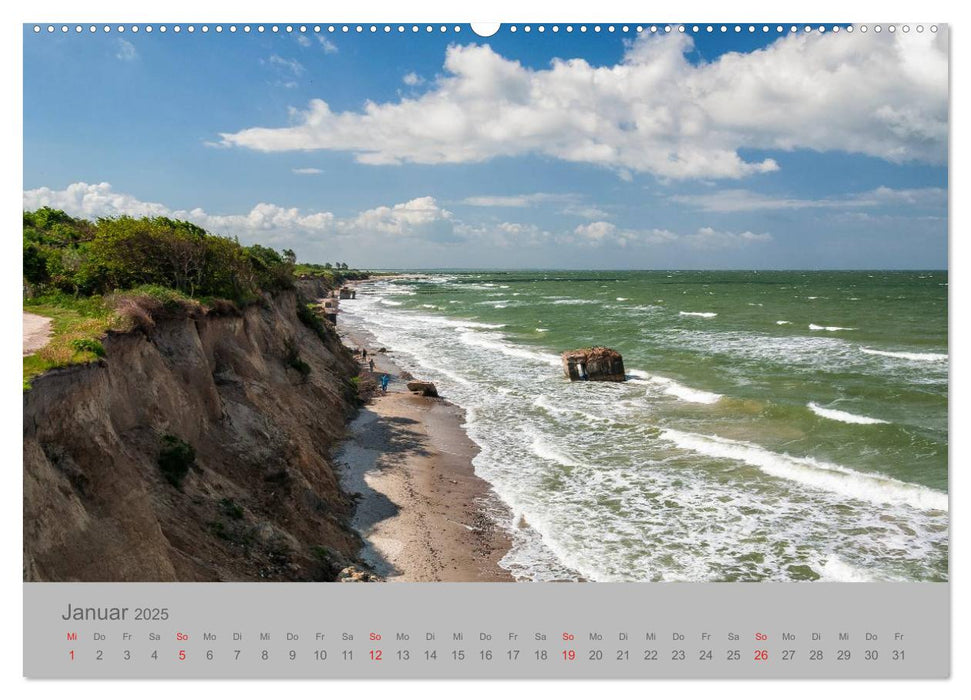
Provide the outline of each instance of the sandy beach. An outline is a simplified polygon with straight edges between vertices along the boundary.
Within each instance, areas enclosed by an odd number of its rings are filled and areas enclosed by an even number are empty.
[[[363,560],[388,581],[513,581],[511,575],[497,564],[510,547],[510,539],[487,513],[503,508],[486,482],[474,474],[472,460],[478,449],[463,430],[464,411],[443,399],[418,396],[408,391],[401,372],[387,353],[379,353],[369,338],[340,330],[345,344],[353,350],[366,346],[375,363],[375,375],[386,373],[392,378],[386,395],[379,392],[350,425],[351,436],[336,454],[344,490],[359,495],[358,507],[352,524],[367,541],[361,555]],[[362,373],[368,370],[362,361]]]

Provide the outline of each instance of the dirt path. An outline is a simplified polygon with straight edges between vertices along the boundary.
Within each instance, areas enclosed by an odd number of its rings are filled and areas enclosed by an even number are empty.
[[[52,321],[49,318],[26,312],[23,312],[23,356],[31,355],[48,344],[52,331],[51,326]]]

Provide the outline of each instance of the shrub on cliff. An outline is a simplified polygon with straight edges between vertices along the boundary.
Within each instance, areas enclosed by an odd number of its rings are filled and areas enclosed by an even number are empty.
[[[318,336],[322,341],[326,342],[328,338],[326,329],[323,321],[315,310],[315,305],[305,303],[298,298],[296,308],[298,319]]]
[[[158,460],[158,464],[164,478],[175,487],[180,488],[191,467],[195,464],[195,450],[189,443],[171,434],[164,434],[160,440],[160,450]]]
[[[24,246],[24,279],[32,287],[46,287],[78,295],[104,294],[151,285],[172,289],[191,297],[218,297],[246,304],[256,300],[261,292],[292,288],[295,259],[291,250],[283,254],[261,245],[243,246],[235,239],[211,234],[191,222],[161,217],[132,217],[102,218],[94,222],[74,218],[58,210],[43,208],[33,212],[24,212],[23,242]]]
[[[299,348],[297,343],[293,338],[289,337],[284,339],[285,355],[285,361],[288,367],[296,370],[301,376],[304,382],[311,372],[311,368],[309,364],[302,359],[299,353]]]

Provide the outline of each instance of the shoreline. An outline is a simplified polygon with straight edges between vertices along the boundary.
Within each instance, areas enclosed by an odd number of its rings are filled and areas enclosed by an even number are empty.
[[[368,332],[338,331],[344,346],[356,353],[358,348],[368,348],[368,359],[374,358],[376,376],[386,372],[391,378],[387,394],[376,393],[349,424],[349,436],[334,454],[342,488],[358,500],[351,525],[366,542],[359,556],[375,573],[391,582],[514,582],[514,577],[497,563],[511,548],[511,536],[497,525],[497,519],[489,513],[505,509],[487,482],[475,475],[472,461],[479,449],[463,429],[464,410],[443,399],[419,396],[408,392],[402,370],[386,352],[380,353]],[[361,361],[362,375],[368,373],[367,365]]]

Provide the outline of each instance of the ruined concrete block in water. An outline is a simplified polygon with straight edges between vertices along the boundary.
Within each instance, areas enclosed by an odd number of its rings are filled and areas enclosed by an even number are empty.
[[[437,387],[432,382],[416,380],[407,382],[407,387],[409,390],[422,396],[431,397],[438,397]]]
[[[610,381],[621,382],[625,381],[625,370],[621,354],[613,349],[599,346],[563,352],[561,357],[565,375],[572,381]]]

